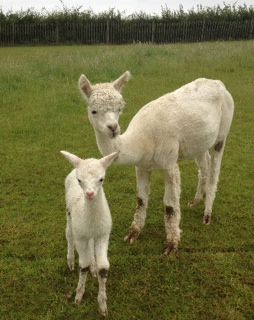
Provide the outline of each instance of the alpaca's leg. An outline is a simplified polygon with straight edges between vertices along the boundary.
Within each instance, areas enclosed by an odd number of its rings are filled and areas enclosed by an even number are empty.
[[[79,264],[80,268],[78,285],[76,289],[75,303],[78,304],[80,303],[84,294],[85,290],[85,286],[88,272],[89,272],[89,267],[91,263],[91,254],[89,248],[88,241],[78,241],[76,244],[76,248],[79,255]]]
[[[165,172],[165,188],[164,199],[163,199],[165,207],[165,212],[164,216],[165,228],[166,234],[167,246],[164,253],[167,255],[173,252],[177,252],[178,246],[180,239],[180,235],[181,231],[179,226],[181,217],[180,204],[180,173],[179,168],[176,163],[172,169]]]
[[[90,239],[89,242],[89,248],[91,255],[91,263],[89,269],[90,267],[90,272],[93,277],[96,277],[97,275],[97,270],[95,256],[94,243],[94,239]]]
[[[98,272],[97,276],[98,276],[99,287],[98,296],[97,300],[98,300],[100,314],[105,317],[107,314],[107,304],[106,285],[109,268],[109,263],[107,255],[109,238],[108,236],[100,239],[96,239],[95,244],[95,255],[97,264]]]
[[[138,237],[145,224],[146,215],[146,211],[148,206],[148,201],[150,189],[150,182],[149,184],[150,176],[151,172],[139,167],[136,167],[136,171],[137,191],[137,203],[136,210],[134,215],[134,219],[132,223],[128,234],[124,239],[126,241],[130,241],[128,242],[133,243]]]
[[[205,224],[210,224],[213,205],[217,188],[217,183],[218,183],[221,165],[224,149],[225,143],[225,139],[224,141],[220,141],[214,146],[214,150],[211,154],[211,159],[210,163],[209,174],[207,180],[206,190],[205,209],[203,220],[204,225]]]
[[[74,247],[74,243],[73,239],[72,228],[71,214],[68,210],[67,213],[67,218],[66,231],[67,249],[67,263],[70,270],[73,271],[74,269],[75,262]]]
[[[198,172],[198,183],[197,190],[195,196],[193,200],[188,203],[189,207],[192,207],[198,204],[204,199],[206,191],[206,184],[208,176],[209,170],[210,156],[209,151],[208,151],[196,158],[196,163],[199,169]]]

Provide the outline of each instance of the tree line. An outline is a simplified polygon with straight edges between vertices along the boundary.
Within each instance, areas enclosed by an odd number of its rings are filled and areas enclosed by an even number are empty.
[[[211,21],[238,21],[238,22],[250,20],[254,17],[254,6],[240,5],[231,5],[225,4],[222,6],[218,5],[213,7],[207,7],[199,5],[195,8],[184,10],[183,6],[180,6],[178,10],[171,10],[167,5],[161,6],[161,14],[148,14],[144,12],[135,12],[129,15],[128,15],[113,8],[103,12],[96,13],[90,9],[84,9],[82,6],[78,7],[67,8],[61,0],[62,8],[54,11],[47,11],[45,8],[40,11],[31,8],[31,9],[16,11],[12,11],[4,12],[0,7],[0,23],[13,23],[17,24],[30,23],[59,23],[74,22],[79,23],[96,21],[100,22],[111,21],[124,21],[143,22],[147,21],[164,22],[173,22],[196,21],[206,20]]]

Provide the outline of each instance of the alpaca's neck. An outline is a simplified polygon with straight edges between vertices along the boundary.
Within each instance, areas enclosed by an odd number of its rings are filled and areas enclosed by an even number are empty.
[[[119,150],[118,148],[119,142],[119,136],[112,138],[108,137],[104,134],[96,130],[95,131],[97,145],[102,155],[105,156]]]
[[[109,154],[114,152],[119,151],[119,156],[116,162],[120,164],[124,164],[129,165],[134,164],[135,166],[139,160],[139,154],[135,148],[135,143],[133,143],[129,137],[125,134],[119,135],[113,138],[110,137],[102,133],[95,130],[97,145],[99,149],[103,156],[105,156]]]

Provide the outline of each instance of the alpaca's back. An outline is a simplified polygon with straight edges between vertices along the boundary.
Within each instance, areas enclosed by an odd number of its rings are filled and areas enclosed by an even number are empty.
[[[131,136],[136,137],[137,143],[144,146],[146,154],[149,153],[149,147],[151,152],[160,153],[170,148],[174,147],[179,149],[179,154],[184,158],[191,158],[200,153],[204,152],[213,146],[219,137],[223,135],[226,137],[228,133],[233,115],[233,101],[231,96],[221,82],[217,80],[202,79],[198,79],[190,83],[145,105],[134,117],[130,123],[127,131],[123,134],[123,138]]]

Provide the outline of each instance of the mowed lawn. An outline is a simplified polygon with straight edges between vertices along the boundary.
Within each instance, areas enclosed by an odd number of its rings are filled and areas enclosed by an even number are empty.
[[[134,76],[123,92],[127,105],[120,122],[123,132],[133,115],[146,103],[199,77],[217,78],[223,81],[235,99],[235,115],[225,151],[211,226],[202,225],[203,204],[190,210],[186,205],[194,195],[197,183],[197,171],[193,161],[181,163],[182,191],[181,199],[182,219],[181,226],[183,233],[178,256],[166,257],[162,255],[165,239],[163,220],[163,176],[161,172],[155,172],[152,177],[150,199],[147,222],[140,239],[131,246],[122,241],[132,221],[136,204],[134,167],[113,166],[109,170],[104,186],[113,217],[113,228],[109,250],[111,266],[108,282],[108,299],[109,319],[118,320],[172,320],[254,319],[254,212],[253,208],[254,170],[254,41],[244,42],[221,42],[154,46],[148,45],[112,46],[27,47],[0,48],[0,144],[0,185],[0,319],[73,320],[98,319],[97,306],[97,281],[89,277],[85,298],[79,307],[74,305],[74,294],[78,279],[78,263],[73,274],[67,269],[66,258],[64,178],[72,168],[60,154],[59,150],[66,150],[83,157],[100,157],[93,130],[88,121],[85,104],[80,95],[77,85],[78,77],[84,72],[93,83],[113,80],[129,69]]]

